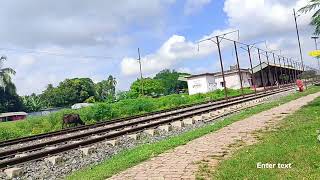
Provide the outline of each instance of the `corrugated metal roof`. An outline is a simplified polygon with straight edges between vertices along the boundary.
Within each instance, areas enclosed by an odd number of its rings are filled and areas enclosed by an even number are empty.
[[[0,114],[0,118],[14,116],[25,116],[29,115],[25,112],[11,112],[7,113],[2,113]]]
[[[188,76],[184,78],[188,79],[193,78],[195,77],[206,76],[220,76],[223,74],[220,72],[217,72],[213,73],[206,73],[194,75]],[[238,72],[237,68],[236,70],[230,70],[224,71],[225,75],[230,74],[234,74],[232,73],[237,74]],[[250,73],[248,69],[240,69],[240,72],[245,72]]]
[[[257,73],[258,72],[262,69],[262,70],[267,67],[268,67],[268,64],[266,62],[262,62],[261,65],[261,66],[260,68],[260,64],[259,64],[254,67],[253,68],[253,73]],[[287,66],[271,63],[269,63],[269,66],[275,67],[279,67],[287,69],[290,69],[302,71],[301,69],[295,68],[291,66],[285,65]]]

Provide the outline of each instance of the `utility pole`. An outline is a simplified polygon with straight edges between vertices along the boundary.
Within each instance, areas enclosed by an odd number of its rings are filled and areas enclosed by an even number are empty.
[[[141,83],[140,81],[141,94],[144,95],[143,80],[142,71],[141,58],[140,54],[140,50],[138,47],[138,59],[140,70],[140,79]]]
[[[300,54],[300,59],[302,64],[303,70],[304,72],[304,67],[303,58],[301,46],[300,38],[298,26],[297,22],[297,18],[295,9],[293,9],[295,24],[296,30],[298,42]]]
[[[316,36],[313,36],[310,38],[314,39],[315,45],[316,50],[318,50],[317,39],[320,37]],[[316,57],[316,58],[318,62],[318,68],[320,71],[320,66],[319,57]]]

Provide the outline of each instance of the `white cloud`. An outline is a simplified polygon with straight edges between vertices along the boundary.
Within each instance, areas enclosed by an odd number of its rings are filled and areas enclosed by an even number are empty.
[[[190,15],[195,13],[201,10],[203,7],[211,2],[211,0],[187,0],[184,7],[184,12],[186,15]]]
[[[49,44],[60,45],[88,45],[105,44],[126,43],[129,37],[125,37],[121,36],[126,33],[128,28],[132,26],[138,27],[143,26],[151,29],[158,26],[163,20],[165,10],[167,6],[174,2],[173,0],[125,0],[109,1],[93,0],[89,1],[85,0],[76,0],[62,1],[58,3],[50,0],[31,0],[27,2],[22,2],[18,0],[0,1],[1,10],[0,13],[0,20],[5,27],[0,29],[0,38],[2,41],[12,45],[36,46]]]
[[[245,42],[252,43],[258,40],[267,40],[268,48],[273,49],[281,49],[283,55],[296,58],[298,60],[299,54],[295,30],[295,26],[293,16],[293,8],[299,9],[308,2],[305,0],[292,1],[284,0],[277,1],[275,0],[226,0],[224,6],[224,10],[228,18],[228,28],[219,30],[214,30],[213,33],[203,36],[200,40],[216,35],[225,33],[236,29],[240,29],[240,41]],[[151,73],[167,68],[171,68],[183,60],[196,59],[200,56],[204,57],[211,53],[216,51],[215,45],[210,42],[205,43],[200,45],[200,51],[195,53],[194,49],[198,46],[196,42],[191,42],[186,40],[186,37],[175,35],[169,38],[159,49],[158,51],[143,57],[142,63],[144,72]],[[313,49],[313,42],[309,39],[312,33],[312,29],[309,25],[311,14],[299,16],[298,21],[302,40],[302,44],[304,56],[304,60],[308,63],[314,63],[314,59],[307,57],[307,52]],[[131,75],[139,73],[139,66],[137,62],[134,58],[124,58],[121,64],[122,72],[126,75]],[[224,41],[220,46],[229,50],[228,53],[231,54],[233,49],[229,46],[233,44]],[[237,40],[237,34],[235,33],[228,36],[229,39]],[[264,49],[265,46],[260,45]]]
[[[143,73],[149,74],[167,68],[171,67],[177,64],[182,61],[190,59],[197,58],[204,56],[210,53],[213,48],[212,44],[208,43],[208,42],[201,44],[201,48],[198,52],[198,44],[188,41],[187,41],[185,37],[177,35],[173,35],[160,47],[156,53],[147,55],[142,58],[141,62],[143,69]],[[127,57],[122,60],[121,65],[121,71],[126,75],[133,75],[139,73],[139,64],[136,58]]]
[[[219,35],[228,32],[232,31],[232,29],[227,29],[223,30],[217,30],[210,34],[211,35],[206,35],[201,38],[196,42],[187,41],[184,36],[174,35],[169,38],[155,53],[147,55],[142,57],[142,61],[143,72],[147,74],[153,73],[162,70],[166,68],[170,68],[178,64],[183,61],[193,59],[198,59],[206,56],[216,51],[217,50],[216,46],[213,42],[207,41],[202,42],[198,43],[200,41],[208,38],[215,35]],[[139,64],[136,58],[128,57],[124,57],[121,63],[121,70],[124,75],[135,75],[139,73]],[[231,34],[226,36],[227,37],[233,39],[237,39],[237,35]],[[221,48],[224,48],[231,44],[223,43],[225,44],[221,44]]]

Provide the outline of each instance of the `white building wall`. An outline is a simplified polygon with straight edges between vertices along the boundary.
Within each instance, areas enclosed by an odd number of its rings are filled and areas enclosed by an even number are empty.
[[[240,79],[239,75],[236,73],[232,73],[234,74],[227,74],[225,75],[225,79],[227,87],[227,88],[234,89],[239,89],[241,88]],[[251,87],[250,78],[251,80],[251,75],[248,73],[246,73],[242,72],[242,81],[243,87]],[[217,77],[216,78],[217,88],[220,89],[224,89],[224,88],[221,84],[223,81],[222,75]]]
[[[217,89],[224,89],[224,88],[221,83],[223,80],[222,76],[211,76],[205,75],[207,76],[200,76],[191,78],[187,80],[188,85],[189,95],[191,95],[201,93],[206,93],[211,92]],[[227,74],[225,75],[225,79],[227,86],[227,88],[234,89],[239,89],[241,88],[239,75],[237,73],[233,73],[231,74]],[[251,87],[251,81],[250,83],[251,75],[252,74],[248,73],[242,72],[242,79],[243,87]]]
[[[206,76],[201,76],[199,77],[195,77],[190,79],[189,78],[187,82],[188,86],[189,94],[190,95],[201,93],[207,93],[209,91],[208,86],[208,84]]]

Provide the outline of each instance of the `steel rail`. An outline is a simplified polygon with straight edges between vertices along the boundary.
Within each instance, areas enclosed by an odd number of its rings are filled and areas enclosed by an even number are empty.
[[[153,116],[149,116],[144,119],[139,120],[130,122],[131,121],[124,121],[123,124],[116,125],[109,127],[98,129],[99,130],[90,131],[75,135],[57,139],[37,144],[22,147],[5,151],[0,152],[0,159],[3,159],[8,157],[9,156],[20,152],[20,153],[25,151],[32,150],[36,150],[40,148],[60,143],[67,141],[74,140],[85,137],[114,130],[129,127],[127,126],[132,126],[138,123],[143,123],[162,118],[164,118],[172,116],[191,111],[215,105],[223,104],[227,102],[229,102],[225,100],[221,100],[223,101],[211,102],[213,103],[203,104],[198,106],[182,109],[179,111],[174,111],[168,112],[165,114],[157,114]],[[233,101],[243,98],[238,97],[233,99]],[[246,96],[246,98],[251,97],[252,97],[251,94],[250,96]]]
[[[96,123],[92,125],[87,125],[70,128],[57,131],[53,132],[44,133],[42,134],[25,137],[0,142],[0,147],[3,147],[16,144],[28,142],[49,137],[52,137],[65,134],[83,130],[87,130],[103,126],[121,122],[129,121],[150,116],[155,115],[162,113],[167,113],[171,111],[182,110],[180,109],[186,108],[190,108],[207,104],[219,102],[225,102],[225,99],[218,99],[218,100],[199,103],[193,103],[195,104],[181,106],[164,110],[157,111],[140,115],[130,116],[131,117],[118,118],[106,121]],[[243,96],[241,95],[237,95],[239,96],[234,96],[228,100],[232,100]],[[254,95],[254,93],[249,93],[244,96],[249,96]]]
[[[256,99],[291,90],[293,88],[288,88],[286,89],[282,89],[277,91],[273,91],[268,93],[264,93],[260,95],[250,97],[242,98],[238,100],[232,101],[228,101],[225,103],[215,105],[196,110],[193,112],[188,112],[182,115],[172,117],[155,122],[152,122],[148,124],[135,126],[130,129],[125,129],[108,134],[103,136],[85,140],[76,143],[64,145],[57,147],[57,148],[29,154],[27,156],[10,159],[0,162],[0,168],[5,168],[5,167],[23,163],[25,162],[34,160],[45,157],[49,155],[52,155],[71,150],[80,147],[85,146],[106,140],[106,139],[110,139],[134,132],[138,132],[151,127],[156,127],[162,124],[164,124],[190,117],[196,115],[205,113],[214,110],[245,102]]]

